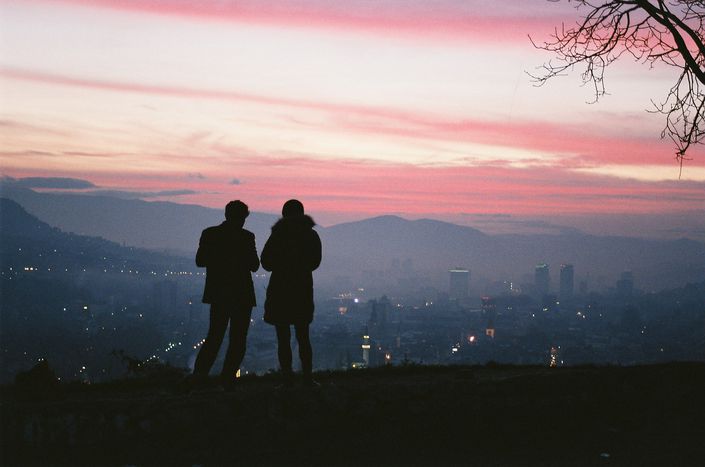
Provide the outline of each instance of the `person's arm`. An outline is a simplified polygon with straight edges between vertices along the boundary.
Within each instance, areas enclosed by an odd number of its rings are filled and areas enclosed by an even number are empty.
[[[255,272],[259,269],[260,265],[260,261],[256,250],[255,235],[250,233],[248,236],[248,261],[247,261],[250,272]]]
[[[263,249],[261,256],[261,264],[264,269],[271,272],[274,268],[275,258],[275,252],[274,252],[276,240],[274,239],[274,235],[271,235],[267,241]]]
[[[210,245],[207,239],[208,236],[204,230],[201,235],[197,252],[196,257],[196,265],[199,267],[207,267],[210,262]]]
[[[311,249],[311,271],[317,269],[320,265],[322,258],[322,244],[319,236],[317,232],[313,231]]]

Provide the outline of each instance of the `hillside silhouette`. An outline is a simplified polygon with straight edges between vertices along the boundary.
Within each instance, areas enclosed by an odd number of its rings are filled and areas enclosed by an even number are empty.
[[[5,198],[0,198],[0,255],[4,267],[20,268],[42,264],[51,266],[55,268],[83,266],[103,267],[108,259],[115,265],[119,264],[125,267],[146,267],[160,265],[168,265],[174,269],[185,266],[192,267],[192,261],[176,256],[164,254],[150,250],[124,246],[100,237],[93,237],[65,232],[42,221],[29,213],[15,201]],[[51,257],[46,253],[51,252]]]
[[[1,196],[14,200],[35,216],[65,231],[84,235],[101,237],[133,246],[173,252],[190,256],[194,253],[203,226],[216,224],[223,220],[223,210],[200,206],[157,201],[149,202],[136,199],[124,199],[100,194],[88,195],[65,193],[41,193],[6,182],[0,185],[2,191]],[[248,221],[248,227],[257,234],[267,233],[278,216],[253,212]]]
[[[626,466],[700,465],[704,457],[705,365],[684,363],[637,367],[569,368],[556,369],[489,365],[485,367],[436,367],[406,366],[316,374],[322,385],[317,391],[298,386],[288,390],[275,389],[276,378],[269,376],[243,378],[235,391],[224,392],[213,386],[185,392],[175,379],[135,379],[97,385],[66,385],[34,395],[17,386],[2,387],[2,465],[339,465]]]
[[[535,264],[543,262],[555,265],[568,263],[576,265],[576,273],[606,278],[601,286],[617,279],[621,271],[632,270],[646,289],[657,290],[705,280],[705,243],[689,239],[661,240],[631,237],[589,235],[576,230],[567,230],[553,234],[515,234],[489,235],[473,228],[430,219],[408,220],[395,216],[380,216],[374,218],[323,227],[316,227],[327,250],[316,283],[331,285],[331,278],[342,276],[362,277],[366,271],[387,269],[394,260],[412,259],[415,270],[430,277],[445,273],[449,268],[458,266],[472,268],[475,278],[484,277],[490,279],[509,274],[519,277],[523,273],[532,271]],[[170,252],[191,258],[195,252],[201,228],[206,225],[214,225],[222,220],[222,210],[168,202],[151,202],[100,195],[41,193],[6,183],[2,184],[2,196],[12,199],[43,221],[64,231],[100,237],[134,246]],[[255,212],[249,216],[245,227],[256,235],[258,250],[262,248],[277,216]]]

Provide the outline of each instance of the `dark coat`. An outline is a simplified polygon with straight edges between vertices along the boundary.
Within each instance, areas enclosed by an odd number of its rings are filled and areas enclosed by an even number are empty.
[[[200,267],[206,267],[206,280],[202,302],[211,304],[215,303],[254,307],[256,302],[251,272],[257,271],[260,263],[257,254],[254,234],[242,228],[237,224],[233,224],[226,221],[219,225],[207,228],[202,232],[196,258],[196,264]]]
[[[283,217],[272,228],[272,232],[262,252],[262,267],[272,272],[267,289],[264,320],[272,325],[308,324],[312,322],[314,309],[312,272],[320,266],[322,250],[320,238],[313,228],[315,224],[310,216]]]

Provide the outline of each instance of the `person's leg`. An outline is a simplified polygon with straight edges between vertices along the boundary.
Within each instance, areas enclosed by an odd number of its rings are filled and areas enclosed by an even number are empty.
[[[278,345],[278,357],[282,373],[286,375],[290,375],[292,371],[292,354],[290,345],[291,333],[289,325],[277,325],[276,330]]]
[[[221,377],[227,380],[234,378],[241,364],[246,352],[246,343],[247,335],[250,324],[252,307],[238,307],[231,310],[230,321],[229,343],[223,368],[221,373]]]
[[[210,311],[210,321],[208,333],[204,343],[199,352],[195,362],[194,371],[194,375],[201,376],[207,376],[216,358],[222,342],[229,319],[227,308],[222,305],[211,304]]]
[[[309,333],[309,325],[307,324],[295,325],[295,331],[299,349],[299,355],[301,362],[303,375],[305,379],[311,379],[312,375],[312,348]]]

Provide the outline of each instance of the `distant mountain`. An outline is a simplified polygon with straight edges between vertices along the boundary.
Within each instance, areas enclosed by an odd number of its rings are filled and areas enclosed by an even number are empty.
[[[173,270],[196,269],[192,259],[171,256],[153,251],[131,247],[126,247],[99,237],[84,236],[64,232],[34,217],[16,202],[5,198],[0,198],[0,262],[3,268],[41,267],[66,268],[85,267],[106,269],[135,268],[153,266],[165,266]]]
[[[558,290],[560,263],[572,263],[575,268],[575,286],[584,279],[591,290],[612,286],[623,270],[633,270],[637,287],[647,290],[659,290],[705,280],[705,243],[687,239],[671,240],[595,236],[573,231],[550,235],[488,235],[472,228],[429,219],[409,220],[394,216],[383,216],[317,229],[323,241],[324,258],[316,283],[338,286],[342,277],[359,287],[374,283],[380,285],[404,283],[406,288],[432,285],[443,291],[448,287],[447,269],[454,267],[470,268],[472,276],[471,285],[480,293],[482,284],[499,279],[532,284],[534,264],[544,262],[550,265],[551,289]],[[38,218],[65,231],[100,237],[133,246],[179,253],[190,259],[196,250],[200,233],[204,227],[221,223],[223,210],[165,202],[149,202],[91,195],[39,193],[5,183],[2,194],[16,201]],[[252,212],[245,226],[256,234],[260,252],[278,216]],[[412,276],[423,279],[414,283],[405,280]]]
[[[475,229],[439,221],[426,219],[416,220],[408,220],[395,216],[382,216],[360,221],[340,224],[319,230],[324,246],[326,255],[324,266],[331,266],[338,270],[350,269],[361,271],[375,269],[388,269],[393,262],[411,260],[410,266],[422,269],[445,269],[456,266],[470,266],[470,251],[483,251],[491,242],[491,237]]]
[[[167,202],[151,202],[98,195],[43,193],[5,183],[2,187],[2,197],[12,199],[25,208],[28,212],[42,220],[65,231],[83,235],[97,236],[131,246],[178,253],[190,257],[196,250],[201,232],[205,227],[221,223],[224,219],[223,210],[194,205],[179,204]],[[273,215],[258,213],[251,213],[247,220],[246,227],[255,233],[259,242],[267,239],[271,225],[278,219]]]
[[[550,265],[551,289],[558,290],[560,263],[574,264],[576,276],[576,289],[580,280],[586,280],[592,289],[613,285],[623,271],[633,271],[637,286],[649,290],[657,290],[705,280],[705,243],[689,240],[658,240],[623,237],[601,237],[574,232],[552,235],[487,235],[473,228],[427,219],[411,221],[392,216],[384,216],[357,222],[341,224],[320,230],[327,259],[322,266],[327,275],[348,275],[365,277],[365,271],[382,270],[388,275],[407,276],[415,272],[404,270],[404,264],[437,281],[432,283],[442,290],[447,288],[447,269],[454,267],[465,267],[471,269],[471,284],[501,278],[519,283],[532,283],[534,266],[544,261]]]
[[[0,238],[5,239],[8,237],[20,236],[32,239],[50,237],[59,234],[58,229],[54,228],[31,215],[17,203],[9,199],[4,198],[0,198]]]

